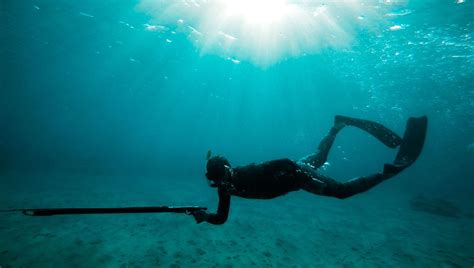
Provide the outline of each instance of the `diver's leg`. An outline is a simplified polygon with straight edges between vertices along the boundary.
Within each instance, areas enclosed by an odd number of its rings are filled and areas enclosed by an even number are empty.
[[[421,151],[426,133],[427,120],[426,117],[414,118],[408,119],[407,128],[403,139],[391,130],[379,123],[368,120],[359,119],[339,115],[335,116],[334,125],[329,132],[320,143],[316,152],[300,159],[299,162],[300,162],[310,165],[314,168],[318,168],[324,164],[327,160],[328,155],[338,132],[347,125],[353,126],[361,129],[367,132],[379,140],[387,146],[391,148],[395,148],[402,144],[398,155],[394,165],[385,167],[391,169],[390,173],[399,171],[395,170],[402,164],[406,167],[409,165],[403,163],[413,163],[416,159]]]
[[[396,175],[415,162],[422,150],[426,136],[428,120],[426,116],[416,118],[409,118],[404,135],[403,140],[397,141],[398,136],[388,137],[386,145],[390,144],[394,145],[399,142],[400,148],[395,160],[393,164],[384,164],[383,173],[378,173],[368,176],[358,177],[346,182],[342,183],[330,178],[317,173],[315,169],[311,169],[308,165],[300,165],[302,171],[307,175],[308,179],[302,184],[301,188],[307,191],[315,194],[340,198],[346,198],[366,191],[386,180]],[[357,119],[347,118],[342,120],[351,125],[358,124],[370,125],[369,129],[378,135],[384,132],[383,127],[377,126],[378,123]],[[334,121],[336,126],[341,125],[341,116]],[[332,141],[335,139],[335,133],[332,137]]]
[[[353,126],[361,129],[367,132],[379,140],[387,146],[391,148],[395,148],[402,143],[402,138],[395,133],[391,130],[379,123],[367,120],[354,118],[338,115],[335,118],[335,124],[341,123],[347,125]]]
[[[338,132],[347,125],[357,127],[369,133],[391,148],[394,148],[401,144],[402,139],[395,133],[381,124],[372,121],[337,115],[334,119],[334,124],[330,131],[321,141],[316,152],[300,159],[300,162],[311,165],[314,168],[318,168],[324,164],[327,160],[328,155]]]
[[[345,125],[341,123],[337,123],[335,122],[334,126],[330,130],[328,134],[322,139],[317,148],[316,153],[311,154],[300,159],[299,162],[309,165],[313,168],[318,168],[322,166],[327,160],[328,155],[331,148],[333,144],[337,134]]]
[[[302,189],[309,192],[319,195],[334,197],[344,199],[363,192],[367,191],[382,182],[394,176],[395,174],[378,173],[369,176],[363,177],[358,177],[346,182],[339,182],[331,178],[325,176],[319,175],[311,179],[309,179],[302,185]]]

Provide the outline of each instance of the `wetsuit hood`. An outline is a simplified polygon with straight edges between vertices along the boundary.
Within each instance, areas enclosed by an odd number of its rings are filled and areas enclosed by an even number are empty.
[[[207,162],[206,169],[207,169],[206,176],[211,183],[211,186],[215,187],[218,186],[226,175],[230,166],[231,166],[229,162],[225,157],[219,156],[216,156],[209,158]]]

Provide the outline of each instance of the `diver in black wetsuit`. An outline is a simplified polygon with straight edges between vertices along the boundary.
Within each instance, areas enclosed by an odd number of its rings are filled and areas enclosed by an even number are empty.
[[[217,213],[208,213],[203,210],[191,212],[198,224],[204,221],[214,224],[223,224],[227,219],[230,206],[231,195],[247,198],[260,199],[271,199],[285,194],[292,191],[303,190],[319,195],[334,197],[342,199],[367,191],[376,185],[394,176],[415,162],[423,147],[427,128],[427,117],[409,118],[403,139],[395,133],[381,124],[371,121],[341,116],[336,116],[333,126],[327,135],[320,143],[316,153],[307,156],[295,162],[289,159],[283,159],[232,168],[228,160],[220,156],[211,157],[208,154],[207,171],[206,176],[211,186],[218,188],[219,201]],[[346,126],[351,126],[359,128],[369,133],[390,148],[401,146],[393,164],[385,164],[382,173],[377,173],[369,176],[356,178],[342,183],[318,173],[317,169],[326,162],[329,152],[338,132]]]

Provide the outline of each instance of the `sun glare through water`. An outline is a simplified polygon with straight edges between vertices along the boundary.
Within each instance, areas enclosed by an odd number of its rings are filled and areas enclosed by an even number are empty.
[[[255,1],[249,0],[243,0],[241,1],[231,1],[227,2],[226,10],[224,14],[229,17],[240,16],[243,21],[252,25],[259,26],[271,26],[271,23],[282,19],[288,13],[295,7],[289,4],[284,0],[274,0],[276,1],[268,0]]]
[[[198,47],[201,55],[210,54],[218,55],[224,58],[231,59],[235,62],[247,61],[259,66],[266,67],[290,57],[298,57],[319,52],[325,48],[338,49],[347,48],[351,45],[358,30],[365,29],[376,32],[379,26],[383,24],[384,18],[383,14],[391,6],[404,4],[400,1],[358,0],[330,1],[308,0],[296,1],[284,0],[142,0],[138,8],[154,16],[151,23],[163,24],[169,27],[176,27],[177,31],[187,34],[191,42]]]

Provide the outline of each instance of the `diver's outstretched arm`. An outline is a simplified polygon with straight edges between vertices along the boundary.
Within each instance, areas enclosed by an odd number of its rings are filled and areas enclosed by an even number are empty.
[[[208,213],[203,210],[197,211],[192,213],[197,223],[200,223],[204,221],[217,225],[225,223],[227,221],[230,205],[231,195],[225,190],[221,188],[218,188],[219,201],[217,213]]]

